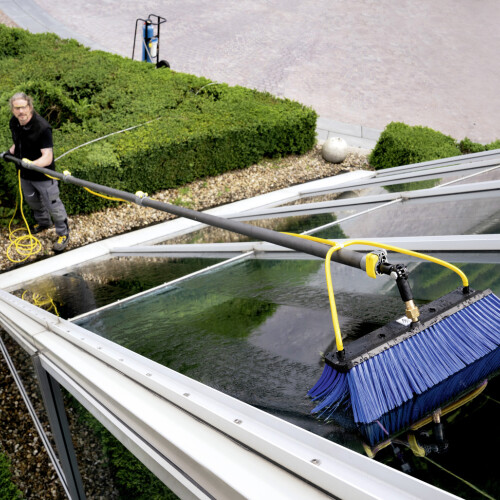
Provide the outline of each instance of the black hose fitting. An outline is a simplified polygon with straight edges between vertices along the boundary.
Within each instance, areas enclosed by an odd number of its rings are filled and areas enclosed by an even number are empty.
[[[420,315],[418,308],[413,301],[413,294],[408,280],[409,274],[407,267],[402,264],[391,264],[387,262],[381,262],[379,265],[378,270],[381,274],[385,274],[390,276],[395,279],[401,297],[406,307],[406,315],[413,323],[417,322]]]
[[[405,302],[413,300],[413,296],[412,291],[408,282],[409,274],[408,270],[406,266],[402,264],[391,264],[387,262],[383,262],[379,264],[379,272],[390,276],[395,279],[402,299]]]

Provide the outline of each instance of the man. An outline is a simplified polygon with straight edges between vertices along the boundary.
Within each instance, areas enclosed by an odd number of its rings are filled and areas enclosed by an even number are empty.
[[[9,150],[11,154],[38,167],[43,167],[50,171],[55,169],[53,149],[52,129],[48,122],[33,109],[33,99],[24,93],[17,93],[9,99],[12,115],[9,123],[14,143]],[[21,168],[21,185],[25,200],[33,211],[36,223],[34,227],[30,229],[32,234],[36,234],[55,225],[56,233],[58,237],[53,246],[54,252],[61,252],[67,247],[69,240],[69,231],[67,214],[64,206],[59,197],[59,189],[57,181],[48,177],[44,174],[25,168]]]

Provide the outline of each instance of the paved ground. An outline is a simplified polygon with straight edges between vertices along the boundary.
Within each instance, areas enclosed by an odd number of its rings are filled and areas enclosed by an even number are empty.
[[[78,39],[87,45],[131,57],[135,21],[152,13],[166,17],[168,22],[162,26],[160,56],[169,61],[174,70],[206,76],[214,80],[256,88],[299,101],[311,106],[318,112],[326,128],[337,127],[369,137],[392,121],[428,126],[460,139],[466,136],[476,141],[487,142],[500,138],[500,102],[499,93],[500,71],[500,2],[496,0],[418,0],[360,0],[356,2],[345,0],[186,0],[182,1],[146,0],[0,0],[0,9],[22,27],[35,31],[52,31]]]

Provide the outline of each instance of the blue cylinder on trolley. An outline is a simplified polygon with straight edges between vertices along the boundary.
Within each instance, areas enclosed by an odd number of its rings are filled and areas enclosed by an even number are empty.
[[[145,22],[143,26],[143,36],[142,57],[142,61],[149,62],[153,62],[152,58],[156,56],[158,40],[154,36],[154,29],[153,25],[149,22]],[[154,43],[151,42],[154,40]]]

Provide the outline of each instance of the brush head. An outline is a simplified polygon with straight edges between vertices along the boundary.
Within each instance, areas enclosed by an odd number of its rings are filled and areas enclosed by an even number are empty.
[[[500,368],[500,303],[500,299],[489,290],[482,292],[470,291],[464,294],[463,289],[459,289],[423,307],[420,324],[403,325],[395,321],[348,345],[344,361],[331,355],[326,358],[326,363],[321,377],[308,394],[318,403],[313,412],[320,418],[328,420],[340,405],[349,398],[355,422],[362,423],[374,422],[386,413],[443,382],[453,382],[452,389],[460,392],[463,382],[486,376]]]
[[[384,326],[348,344],[341,355],[337,352],[330,352],[325,355],[325,362],[339,372],[348,372],[355,366],[412,337],[466,307],[491,294],[491,290],[480,291],[468,290],[468,294],[460,287],[444,296],[421,307],[419,321],[412,323],[405,317],[392,321]]]

